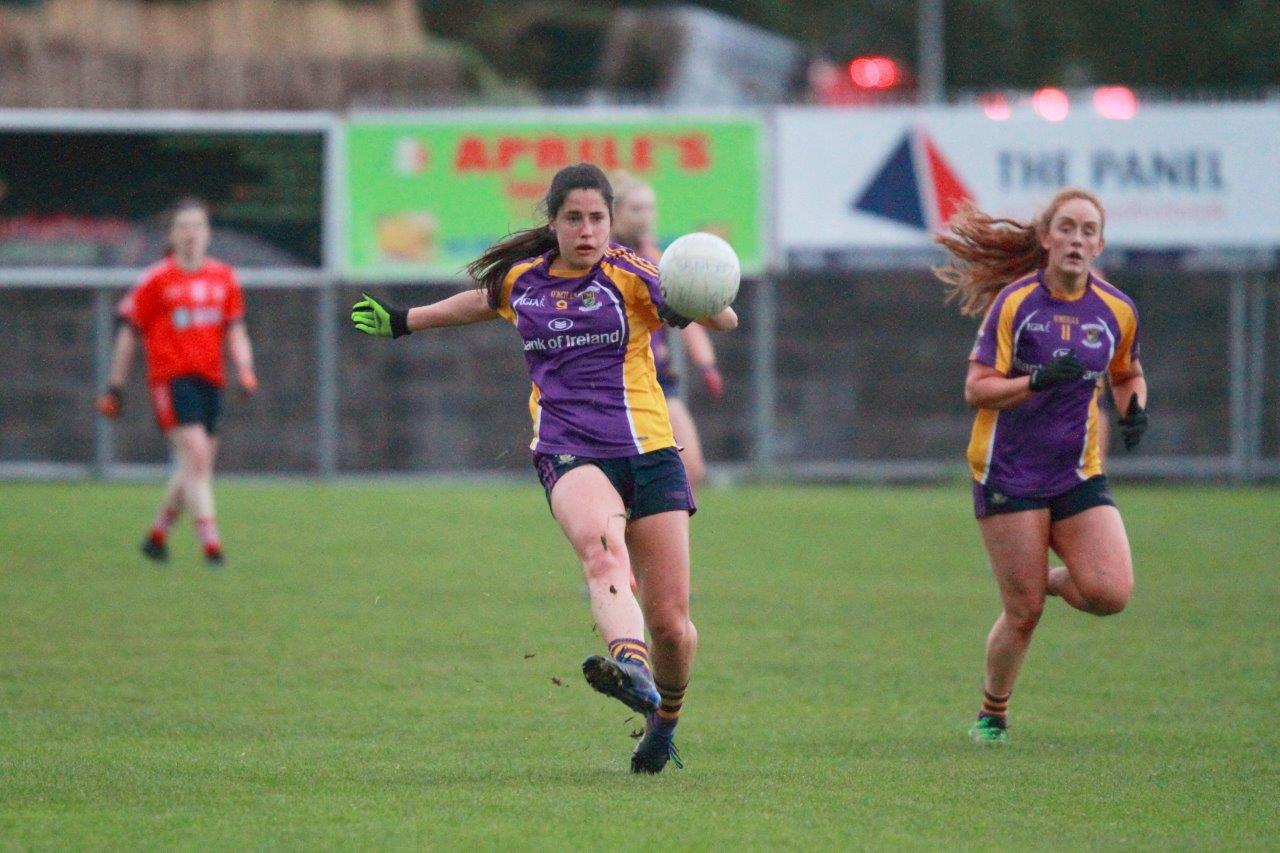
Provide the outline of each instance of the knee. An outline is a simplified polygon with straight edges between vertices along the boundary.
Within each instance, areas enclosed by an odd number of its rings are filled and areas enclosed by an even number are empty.
[[[1036,628],[1043,612],[1044,602],[1040,601],[1032,601],[1018,602],[1012,605],[1006,605],[1005,612],[1006,625],[1014,632],[1029,636]]]
[[[190,441],[181,448],[180,462],[182,471],[189,479],[200,479],[210,476],[212,472],[212,454],[210,446],[204,442]]]
[[[584,578],[589,584],[596,582],[618,582],[622,573],[623,562],[620,557],[601,545],[596,544],[585,551],[581,556],[581,560]]]
[[[203,480],[212,477],[212,460],[207,451],[197,451],[187,455],[185,469],[188,477],[195,480]]]
[[[1131,592],[1131,585],[1125,588],[1104,590],[1086,595],[1087,611],[1092,614],[1102,616],[1118,614],[1124,610],[1130,598]]]
[[[1127,572],[1114,572],[1111,577],[1120,576],[1122,579],[1109,582],[1082,586],[1080,590],[1085,600],[1085,611],[1100,616],[1114,615],[1124,610],[1131,596],[1133,585],[1131,574]]]
[[[683,646],[690,642],[696,642],[697,635],[695,627],[684,610],[672,608],[651,613],[646,621],[651,636],[655,644],[667,646]]]

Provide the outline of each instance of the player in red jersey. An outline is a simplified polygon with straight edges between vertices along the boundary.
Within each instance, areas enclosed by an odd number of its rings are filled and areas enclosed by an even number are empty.
[[[142,544],[143,554],[159,563],[168,560],[167,533],[184,508],[192,515],[207,563],[220,566],[224,559],[215,518],[212,476],[218,445],[217,423],[221,410],[221,392],[225,382],[221,351],[226,340],[242,391],[251,395],[258,387],[250,341],[245,325],[242,292],[232,267],[206,256],[211,234],[208,207],[198,199],[185,199],[175,204],[170,221],[170,250],[165,259],[148,270],[137,287],[123,299],[117,312],[120,319],[107,391],[98,398],[98,410],[109,419],[120,416],[124,385],[139,339],[145,351],[149,394],[158,426],[168,437],[176,464],[151,530]]]

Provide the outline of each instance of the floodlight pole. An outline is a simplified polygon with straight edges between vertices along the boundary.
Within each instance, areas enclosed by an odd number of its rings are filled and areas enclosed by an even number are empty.
[[[944,0],[917,0],[917,63],[919,75],[919,100],[925,104],[940,104],[945,101],[944,10]]]

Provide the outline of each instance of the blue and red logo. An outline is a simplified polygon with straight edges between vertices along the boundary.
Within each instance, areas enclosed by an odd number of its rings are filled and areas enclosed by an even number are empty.
[[[941,153],[933,139],[923,130],[918,128],[906,131],[870,182],[850,204],[853,210],[888,219],[919,230],[941,230],[964,202],[974,197]]]

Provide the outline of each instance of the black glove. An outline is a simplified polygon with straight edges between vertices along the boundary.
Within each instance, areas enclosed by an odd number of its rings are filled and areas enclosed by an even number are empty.
[[[1063,355],[1055,357],[1046,365],[1036,369],[1031,373],[1030,384],[1030,390],[1038,392],[1063,383],[1080,379],[1085,371],[1085,367],[1072,351]]]
[[[658,307],[657,312],[660,319],[668,325],[677,328],[685,328],[693,321],[689,318],[687,318],[670,308],[664,303]]]
[[[1122,433],[1125,449],[1131,451],[1137,447],[1148,426],[1148,416],[1139,403],[1136,392],[1131,398],[1127,411],[1118,421]]]
[[[370,335],[397,338],[411,333],[407,326],[407,318],[408,310],[395,307],[364,292],[361,299],[352,307],[351,320],[357,330]]]

